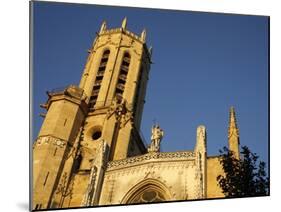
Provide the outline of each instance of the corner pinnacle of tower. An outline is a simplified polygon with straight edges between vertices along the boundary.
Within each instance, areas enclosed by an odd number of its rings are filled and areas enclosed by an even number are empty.
[[[127,25],[127,17],[124,17],[124,18],[122,22],[122,28],[125,29],[126,29]]]
[[[141,34],[141,39],[144,43],[146,40],[146,29],[144,28]]]
[[[104,32],[106,30],[107,26],[106,27],[106,22],[105,19],[102,23],[100,30],[100,33]]]

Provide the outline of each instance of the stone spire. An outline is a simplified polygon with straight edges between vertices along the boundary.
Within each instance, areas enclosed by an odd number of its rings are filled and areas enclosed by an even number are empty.
[[[237,125],[235,112],[234,107],[231,107],[230,110],[229,120],[228,135],[229,150],[231,150],[234,154],[235,158],[239,159],[240,158],[239,147],[239,130]]]

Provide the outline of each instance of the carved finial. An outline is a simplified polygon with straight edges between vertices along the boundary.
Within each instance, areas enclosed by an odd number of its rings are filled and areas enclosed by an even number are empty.
[[[125,17],[122,22],[122,28],[125,29],[126,29],[127,23],[127,17]]]
[[[144,43],[146,40],[146,29],[143,29],[142,33],[141,34],[141,39]]]
[[[150,46],[148,51],[149,51],[150,56],[152,56],[153,49],[152,46]]]
[[[103,22],[100,29],[100,33],[104,32],[106,30],[107,26],[106,25],[106,21],[103,21]]]

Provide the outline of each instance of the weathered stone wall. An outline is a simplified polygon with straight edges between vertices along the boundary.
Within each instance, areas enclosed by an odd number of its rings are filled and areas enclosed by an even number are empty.
[[[219,160],[219,156],[214,156],[212,157],[208,157],[207,160],[207,198],[215,198],[224,197],[224,196],[221,189],[218,184],[217,180],[217,176],[225,174],[224,173],[222,167],[220,164]]]
[[[167,189],[167,196],[171,197],[166,201],[174,200],[197,199],[196,182],[195,170],[196,172],[194,152],[175,152],[171,153],[150,153],[140,156],[130,158],[123,160],[110,162],[104,177],[104,181],[99,205],[116,204],[125,204],[124,199],[130,190],[137,186],[139,184],[148,179],[153,179],[164,185]]]

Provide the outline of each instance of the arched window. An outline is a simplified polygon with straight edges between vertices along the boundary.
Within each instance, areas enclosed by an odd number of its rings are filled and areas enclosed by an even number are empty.
[[[134,186],[132,189],[130,189],[123,199],[122,202],[124,204],[143,203],[158,202],[168,201],[171,200],[171,196],[168,188],[161,182],[157,180],[153,179],[147,179],[143,181]]]
[[[110,53],[110,51],[109,50],[105,50],[101,59],[100,64],[96,77],[92,92],[90,99],[89,105],[90,109],[93,108],[97,100],[97,99],[101,85],[104,75],[108,61]]]
[[[116,88],[115,94],[118,100],[121,100],[125,87],[127,76],[129,69],[130,62],[131,58],[130,54],[127,52],[126,52],[123,57],[122,63],[120,69],[120,71],[117,83]]]
[[[161,202],[165,201],[164,193],[163,195],[162,192],[156,189],[150,188],[148,186],[148,188],[140,193],[139,193],[130,200],[130,203],[144,203],[157,202]]]

